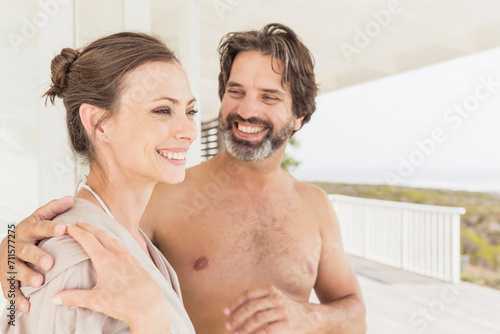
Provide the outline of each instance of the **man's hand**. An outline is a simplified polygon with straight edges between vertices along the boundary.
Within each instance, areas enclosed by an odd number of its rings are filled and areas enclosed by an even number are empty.
[[[170,333],[173,320],[170,305],[162,291],[150,275],[118,242],[103,231],[85,223],[78,222],[75,226],[68,226],[67,233],[78,242],[89,256],[97,275],[97,284],[92,290],[82,290],[78,289],[62,291],[53,296],[52,302],[57,305],[77,306],[87,308],[121,320],[125,321],[131,329],[131,333]]]
[[[65,234],[66,230],[66,225],[56,222],[49,221],[55,216],[69,209],[73,203],[73,197],[67,196],[60,199],[52,201],[38,209],[29,217],[20,222],[15,229],[15,265],[16,279],[15,298],[16,306],[20,311],[27,312],[30,306],[29,302],[21,293],[19,289],[19,281],[24,283],[33,287],[38,287],[43,284],[44,276],[28,267],[25,262],[31,263],[45,270],[49,270],[53,265],[53,258],[46,252],[35,246],[36,242],[45,238],[61,236]],[[2,289],[5,298],[8,299],[10,285],[7,279],[11,276],[6,273],[13,270],[8,269],[8,236],[2,240],[0,247],[0,274]]]
[[[278,289],[272,285],[251,289],[246,291],[239,296],[224,309],[224,313],[228,318],[226,322],[226,328],[233,333],[243,334],[250,333],[254,334],[261,333],[307,333],[314,332],[314,313],[309,310],[307,303],[301,303],[293,300],[287,297]]]

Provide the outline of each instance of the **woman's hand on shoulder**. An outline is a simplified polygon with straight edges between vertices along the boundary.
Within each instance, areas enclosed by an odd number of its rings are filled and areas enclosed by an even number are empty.
[[[52,302],[58,305],[63,305],[84,307],[104,314],[125,321],[130,328],[132,333],[169,333],[172,325],[172,316],[170,306],[164,294],[148,272],[114,239],[105,232],[85,223],[78,222],[76,226],[68,226],[67,233],[77,241],[89,255],[97,275],[97,284],[92,290],[67,290],[58,293],[52,298]]]

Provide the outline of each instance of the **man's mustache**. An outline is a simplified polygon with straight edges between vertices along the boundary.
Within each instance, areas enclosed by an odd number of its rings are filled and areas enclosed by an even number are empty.
[[[252,117],[247,119],[242,118],[240,115],[236,114],[231,114],[227,116],[226,121],[225,127],[230,130],[232,122],[247,123],[257,125],[265,126],[266,127],[272,132],[273,128],[273,124],[271,122],[256,117]]]

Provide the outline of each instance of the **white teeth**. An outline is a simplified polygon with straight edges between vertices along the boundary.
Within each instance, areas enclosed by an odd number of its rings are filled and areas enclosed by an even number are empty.
[[[238,124],[238,130],[245,133],[257,133],[262,131],[266,128],[254,127],[249,127],[243,126],[240,124]]]
[[[184,160],[186,157],[186,153],[184,152],[174,152],[176,153],[170,152],[159,152],[160,155],[169,159],[176,160]]]

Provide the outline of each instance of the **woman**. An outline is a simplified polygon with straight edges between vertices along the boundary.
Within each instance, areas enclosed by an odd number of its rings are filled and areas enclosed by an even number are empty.
[[[182,303],[179,286],[175,273],[167,261],[137,226],[157,182],[178,183],[184,179],[184,169],[187,150],[197,135],[194,119],[195,100],[191,93],[187,77],[175,56],[160,40],[145,34],[133,33],[119,33],[96,40],[80,51],[65,49],[52,60],[52,85],[45,95],[53,104],[56,97],[62,98],[67,112],[67,125],[72,148],[90,167],[86,183],[76,194],[73,208],[57,217],[58,221],[81,227],[68,227],[68,233],[78,239],[84,236],[85,231],[95,232],[97,228],[103,230],[119,242],[97,232],[96,246],[121,254],[115,261],[108,261],[106,268],[94,268],[85,250],[70,236],[43,240],[40,245],[55,258],[53,269],[45,274],[45,282],[40,288],[22,287],[22,291],[30,300],[31,312],[18,314],[14,326],[6,325],[5,333],[195,333]],[[62,303],[57,295],[49,302],[56,293],[63,290],[92,288],[96,294],[91,308],[108,314],[112,317],[84,308],[53,305]],[[116,299],[116,293],[124,285],[130,285],[130,290]],[[82,224],[77,221],[88,221],[92,226]],[[107,275],[97,277],[96,270]],[[86,249],[92,256],[93,249]]]

